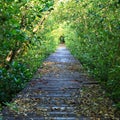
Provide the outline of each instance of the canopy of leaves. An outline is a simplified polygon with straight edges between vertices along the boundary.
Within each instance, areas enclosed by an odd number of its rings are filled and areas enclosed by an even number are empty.
[[[54,0],[1,0],[0,3],[0,91],[0,102],[8,101],[13,95],[23,88],[25,84],[32,75],[45,57],[54,50],[59,41],[60,36],[64,36],[66,44],[71,51],[80,61],[92,76],[97,80],[101,82],[102,86],[106,89],[107,93],[115,102],[117,107],[120,108],[120,70],[120,14],[119,16],[120,10],[119,0],[68,0],[62,1]]]

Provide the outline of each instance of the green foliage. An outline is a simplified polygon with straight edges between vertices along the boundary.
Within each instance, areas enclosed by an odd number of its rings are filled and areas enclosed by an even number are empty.
[[[120,33],[119,35],[120,29],[120,14],[119,16],[120,9],[120,5],[119,5],[117,0],[97,0],[95,1],[91,0],[79,1],[69,0],[71,1],[63,2],[59,4],[57,9],[54,13],[54,19],[57,19],[57,25],[63,24],[62,29],[64,30],[63,32],[65,36],[66,43],[69,48],[74,55],[76,57],[77,57],[84,66],[88,71],[96,80],[100,81],[102,85],[106,90],[108,95],[114,100],[117,105],[118,106],[119,106],[120,96],[120,75],[119,77],[120,71]]]
[[[19,62],[14,61],[11,65],[11,68],[8,70],[7,70],[4,68],[0,69],[1,76],[0,77],[0,91],[1,89],[0,94],[0,102],[6,101],[11,99],[13,96],[14,95],[22,89],[27,81],[28,81],[28,78],[30,74],[29,69],[23,64],[17,63]]]
[[[26,82],[30,79],[42,62],[43,59],[52,52],[53,52],[59,42],[60,36],[64,35],[66,44],[71,51],[80,61],[92,76],[97,80],[101,82],[102,86],[106,89],[107,93],[115,102],[117,107],[120,108],[120,75],[120,33],[119,35],[120,27],[120,5],[118,0],[81,0],[71,0],[67,1],[59,2],[55,0],[55,8],[53,8],[54,0],[2,0],[0,2],[0,102],[5,102],[9,100],[19,91],[25,86]]]
[[[57,43],[58,42],[51,38],[53,37],[48,36],[47,33],[49,29],[47,25],[47,22],[45,22],[47,17],[53,9],[54,1],[52,0],[1,0],[0,3],[0,103],[2,104],[12,99],[20,90],[24,88],[26,84],[31,78],[41,64],[43,60],[48,55],[55,50]],[[42,26],[47,26],[45,28]]]

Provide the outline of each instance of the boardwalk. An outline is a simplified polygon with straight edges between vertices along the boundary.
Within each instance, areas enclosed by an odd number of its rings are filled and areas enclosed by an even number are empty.
[[[18,94],[11,104],[7,105],[10,107],[6,107],[3,111],[4,120],[90,120],[90,117],[85,117],[84,113],[80,114],[80,104],[81,104],[80,100],[79,100],[82,95],[81,94],[81,89],[83,85],[89,85],[93,84],[97,85],[97,83],[95,82],[90,81],[87,76],[82,69],[81,64],[73,57],[69,51],[64,45],[60,45],[56,51],[56,52],[52,54],[44,61],[43,66],[40,67],[37,72],[33,79],[29,82],[26,88]],[[85,113],[87,116],[90,114]]]

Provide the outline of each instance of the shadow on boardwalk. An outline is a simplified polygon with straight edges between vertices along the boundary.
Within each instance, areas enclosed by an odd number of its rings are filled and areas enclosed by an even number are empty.
[[[112,107],[112,101],[111,101],[107,98],[106,97],[104,92],[96,82],[89,79],[83,70],[81,65],[70,53],[66,48],[64,45],[60,45],[56,51],[56,52],[50,55],[44,62],[42,67],[39,68],[37,72],[33,79],[29,82],[25,89],[18,94],[15,99],[13,99],[12,103],[7,106],[2,112],[4,120],[110,120],[114,119],[119,120],[119,118],[115,118],[114,114],[115,108]]]

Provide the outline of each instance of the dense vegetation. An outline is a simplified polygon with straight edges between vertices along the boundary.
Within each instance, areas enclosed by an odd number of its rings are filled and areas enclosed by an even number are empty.
[[[115,102],[117,107],[120,108],[120,51],[120,14],[120,1],[116,0],[67,0],[63,0],[63,2],[59,2],[55,1],[55,8],[53,8],[54,1],[50,0],[1,0],[0,3],[0,101],[1,103],[5,102],[9,100],[19,91],[24,87],[26,82],[31,78],[33,74],[40,65],[42,61],[47,55],[53,51],[58,43],[60,36],[64,36],[67,47],[71,50],[75,57],[77,57],[92,77],[99,81],[106,91],[108,96],[112,98]]]
[[[67,34],[66,35],[67,43],[68,47],[72,50],[72,52],[84,65],[92,76],[101,83],[104,88],[106,89],[108,96],[109,96],[116,102],[116,106],[120,108],[120,75],[119,77],[120,71],[120,33],[119,35],[120,29],[120,14],[119,16],[120,9],[120,5],[117,4],[117,1],[113,0],[98,0],[94,1],[90,0],[85,0],[87,1],[76,3],[78,4],[74,3],[73,2],[71,7],[67,5],[66,7],[71,10],[73,14],[70,14],[69,18],[74,18],[74,19],[70,21],[69,28],[70,26],[71,35]],[[76,8],[75,10],[72,8]]]
[[[53,9],[54,1],[52,0],[1,0],[0,3],[0,103],[2,104],[10,100],[15,94],[21,90],[30,79],[40,65],[43,59],[50,53],[54,50],[56,45],[57,45],[57,41],[53,40],[51,35],[48,35],[47,32],[53,28],[51,27],[48,28],[45,24],[45,22],[47,18],[51,13]]]
[[[77,57],[84,66],[89,73],[91,75],[102,84],[102,85],[107,92],[107,95],[112,98],[115,102],[117,107],[120,108],[120,75],[119,77],[120,71],[120,19],[120,5],[118,1],[119,0],[94,0],[96,1],[90,0],[69,0],[71,1],[65,1],[60,3],[62,4],[58,7],[57,11],[54,12],[53,17],[54,21],[59,24],[59,28],[61,25],[61,29],[63,32],[65,37],[66,43],[68,47],[74,55],[76,57]]]

